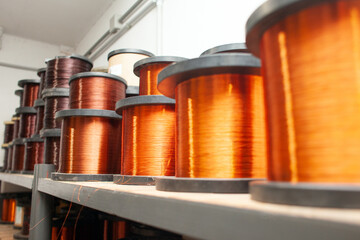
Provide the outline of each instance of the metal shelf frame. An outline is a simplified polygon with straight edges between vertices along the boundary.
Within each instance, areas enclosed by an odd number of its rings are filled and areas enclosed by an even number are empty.
[[[34,177],[33,175],[25,174],[20,174],[4,173],[0,173],[0,181],[2,181],[16,185],[29,189],[32,189],[32,186]]]

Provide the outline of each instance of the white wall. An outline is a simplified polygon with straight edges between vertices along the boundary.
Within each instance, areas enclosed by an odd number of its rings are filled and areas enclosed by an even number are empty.
[[[37,68],[45,67],[46,66],[44,62],[45,58],[53,57],[61,54],[59,46],[18,37],[6,34],[4,34],[2,40],[2,46],[0,50],[0,63],[14,64],[28,67]],[[15,113],[15,109],[19,106],[19,97],[14,95],[14,91],[19,88],[16,83],[21,79],[30,78],[38,78],[36,72],[34,71],[23,70],[0,66],[0,95],[1,99],[0,104],[0,139],[1,145],[3,140],[4,126],[2,123],[5,121],[11,120],[12,115]],[[2,165],[3,161],[2,162],[4,151],[0,151],[0,166]]]

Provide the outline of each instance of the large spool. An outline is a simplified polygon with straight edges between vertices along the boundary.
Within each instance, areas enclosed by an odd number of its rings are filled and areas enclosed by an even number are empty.
[[[70,90],[69,109],[95,109],[110,110],[114,110],[116,102],[121,99],[125,98],[125,93],[127,85],[126,81],[122,78],[112,74],[96,72],[87,72],[74,75],[69,79]]]
[[[55,170],[59,169],[58,168],[59,163],[60,147],[60,143],[61,129],[43,129],[40,134],[40,137],[44,139],[44,154],[43,163],[48,164],[54,164],[55,166]]]
[[[61,111],[56,114],[57,119],[62,121],[61,130],[61,147],[58,174],[57,180],[64,180],[62,173],[66,174],[91,175],[103,174],[103,175],[116,173],[120,172],[120,155],[119,146],[121,143],[121,116],[117,115],[114,111],[105,110],[83,109],[71,109]],[[86,180],[99,180],[99,178],[92,179],[85,176]],[[105,180],[109,180],[109,176],[105,176]],[[69,175],[71,180],[73,176]],[[112,174],[110,178],[112,181]]]
[[[175,100],[163,96],[159,96],[154,95],[150,96],[141,96],[128,98],[118,101],[116,105],[116,112],[123,116],[123,135],[121,149],[121,175],[114,175],[114,182],[118,184],[124,184],[149,185],[154,184],[153,176],[174,176],[175,154]]]
[[[25,152],[24,138],[18,138],[13,141],[13,150],[11,168],[11,172],[15,173],[19,173],[23,168]]]
[[[38,97],[39,86],[40,82],[39,80],[31,79],[24,79],[19,81],[18,82],[18,86],[23,88],[22,101],[21,106],[24,107],[32,107],[34,103],[34,102]]]
[[[249,51],[245,43],[233,43],[229,44],[226,44],[217,46],[209,49],[203,52],[200,56],[213,55],[213,54],[228,53],[249,53]]]
[[[85,57],[78,55],[72,55],[68,56],[58,56],[52,59],[46,61],[47,66],[46,71],[45,84],[44,89],[59,88],[69,88],[68,79],[73,75],[78,73],[90,71],[93,65],[91,61]]]
[[[45,85],[46,69],[47,68],[40,68],[39,70],[38,68],[37,74],[40,78],[40,82],[39,86],[38,97],[36,98],[41,99],[42,97],[42,92],[44,89]]]
[[[14,123],[13,135],[12,140],[13,140],[17,138],[18,138],[19,129],[20,119],[19,114],[15,114],[15,116],[14,114],[12,120]]]
[[[69,107],[69,89],[65,88],[56,88],[54,89],[45,89],[43,92],[42,96],[44,100],[45,104],[44,109],[44,119],[43,128],[45,129],[49,129],[60,128],[61,126],[60,122],[56,122],[55,116],[56,112],[70,108]]]
[[[30,138],[25,139],[25,152],[23,168],[23,172],[21,173],[33,173],[35,164],[40,164],[44,163],[44,141],[40,136],[35,134]]]
[[[35,131],[36,121],[36,114],[37,112],[35,108],[31,107],[21,107],[16,109],[16,113],[20,115],[19,125],[18,136],[20,138],[29,138],[33,135]]]
[[[134,74],[140,78],[139,91],[139,95],[162,95],[157,88],[157,80],[159,72],[171,64],[181,61],[187,60],[186,58],[170,56],[159,56],[155,57],[151,57],[143,59],[139,61],[134,64]]]
[[[268,124],[269,147],[268,178],[271,182],[253,185],[252,190],[252,199],[268,202],[325,207],[360,207],[360,187],[356,184],[360,183],[360,142],[359,85],[360,78],[358,73],[360,66],[357,60],[359,55],[357,35],[360,18],[360,2],[336,0],[296,1],[269,0],[258,8],[247,21],[247,45],[252,53],[262,58],[265,83],[265,94]],[[352,184],[347,188],[346,184]]]
[[[265,178],[266,147],[265,124],[262,77],[260,75],[260,61],[249,54],[237,54],[231,53],[206,56],[177,63],[166,68],[159,74],[158,90],[166,96],[176,99],[177,126],[176,178],[161,178],[156,184],[158,190],[175,191],[216,192],[247,192],[249,181]]]
[[[137,49],[133,49],[127,48],[125,49],[120,49],[112,51],[108,54],[108,58],[109,64],[108,73],[113,74],[119,76],[123,78],[128,82],[128,86],[139,86],[139,79],[133,72],[133,67],[136,62],[142,59],[155,56],[153,54],[145,50]]]

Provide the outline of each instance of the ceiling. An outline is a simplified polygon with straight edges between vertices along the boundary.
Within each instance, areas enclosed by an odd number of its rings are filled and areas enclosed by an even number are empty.
[[[4,29],[4,33],[6,33],[22,37],[54,44],[70,46],[74,48],[101,16],[109,7],[114,0],[0,0],[0,24]]]

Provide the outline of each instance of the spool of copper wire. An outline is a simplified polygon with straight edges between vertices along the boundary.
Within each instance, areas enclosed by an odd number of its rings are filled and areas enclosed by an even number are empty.
[[[175,110],[175,100],[163,96],[149,95],[151,96],[141,96],[128,98],[118,101],[116,105],[116,112],[123,116],[123,132],[121,156],[121,175],[114,177],[114,182],[120,184],[140,184],[149,185],[155,183],[151,176],[174,176],[175,154],[175,123],[176,119]]]
[[[16,109],[16,113],[20,115],[18,138],[29,138],[33,135],[35,131],[36,119],[36,114],[37,112],[35,108],[31,107],[21,107]]]
[[[170,56],[159,56],[153,57],[143,59],[139,61],[134,64],[134,74],[140,78],[139,91],[139,95],[162,95],[157,88],[157,80],[159,72],[171,64],[181,61],[187,60],[186,58]]]
[[[23,94],[24,90],[22,89],[18,89],[16,90],[15,91],[15,95],[19,96],[20,100],[19,98],[20,101],[19,106],[22,107],[23,101]]]
[[[2,201],[3,201],[2,206],[2,212],[1,219],[1,223],[4,223],[9,222],[8,219],[8,215],[10,203],[10,199],[6,198],[3,198]]]
[[[37,74],[40,78],[40,82],[39,86],[38,97],[36,98],[41,99],[42,97],[42,92],[44,89],[45,85],[46,69],[47,68],[40,68],[39,70],[38,68]]]
[[[12,199],[9,199],[8,211],[8,215],[7,219],[9,223],[10,222],[13,223],[15,219],[16,204],[16,200],[15,198],[10,198]]]
[[[9,153],[8,144],[2,144],[1,148],[3,149],[4,153],[3,165],[2,170],[3,171],[7,170],[7,161]]]
[[[72,76],[69,81],[70,89],[70,94],[69,105],[70,109],[95,109],[110,110],[114,110],[116,102],[121,99],[125,98],[125,93],[127,86],[126,81],[122,78],[112,74],[96,72],[88,72],[84,73],[80,73]]]
[[[4,138],[3,143],[8,143],[12,141],[14,128],[14,122],[12,121],[5,121],[4,123],[5,127],[4,134]]]
[[[93,174],[111,174],[120,172],[120,155],[119,146],[121,142],[121,116],[117,115],[114,111],[105,110],[83,109],[71,109],[61,111],[56,114],[57,118],[62,121],[61,130],[61,147],[59,167],[58,173]]]
[[[120,49],[112,51],[108,54],[108,58],[109,64],[108,73],[113,74],[119,76],[123,78],[128,82],[128,86],[139,86],[139,79],[133,72],[133,67],[136,62],[142,59],[155,56],[153,54],[145,50],[137,49],[133,49],[127,48],[125,49]]]
[[[260,75],[260,61],[249,54],[237,54],[233,53],[210,55],[177,63],[166,68],[159,74],[159,91],[165,95],[176,99],[177,127],[176,179],[163,178],[163,182],[157,183],[157,190],[193,191],[198,192],[247,192],[249,181],[265,177],[266,167],[266,143],[262,77]]]
[[[45,102],[44,113],[44,119],[43,128],[45,129],[49,129],[60,128],[60,122],[55,121],[55,115],[57,111],[64,110],[69,108],[69,89],[65,88],[56,88],[54,89],[45,89],[43,92],[42,96]]]
[[[55,88],[69,88],[68,82],[70,77],[75,74],[83,72],[87,72],[90,71],[93,65],[91,61],[83,56],[75,55],[69,56],[58,56],[52,59],[46,61],[47,66],[46,71],[45,84],[44,89]]]
[[[360,207],[360,202],[350,194],[360,195],[360,187],[348,190],[330,183],[347,184],[360,183],[360,149],[358,145],[360,140],[359,85],[358,39],[357,39],[360,20],[360,2],[337,0],[310,1],[306,0],[296,1],[270,0],[263,4],[252,14],[247,23],[247,45],[252,53],[260,57],[263,63],[269,144],[268,177],[271,182],[267,184],[254,186],[253,198],[262,201],[272,201],[280,203],[334,207]],[[325,188],[317,184],[328,184]],[[349,197],[340,197],[347,193]],[[329,201],[321,201],[322,197]]]
[[[213,55],[213,54],[226,53],[249,53],[249,51],[245,43],[233,43],[229,44],[226,44],[217,46],[209,49],[203,52],[200,56]]]
[[[13,144],[11,141],[8,145],[8,149],[7,164],[6,172],[12,171],[11,170],[12,165],[13,151]]]
[[[23,88],[24,89],[22,101],[21,107],[32,107],[34,103],[34,101],[38,98],[38,94],[40,82],[39,80],[31,79],[24,79],[19,81],[18,82],[18,86]]]
[[[25,152],[24,138],[18,138],[13,141],[13,149],[11,171],[14,172],[20,172],[23,168]]]
[[[44,163],[44,140],[39,136],[41,135],[34,135],[30,138],[25,139],[25,152],[23,169],[23,173],[32,173],[34,170],[34,165]]]
[[[44,110],[45,102],[41,99],[37,99],[34,104],[34,108],[37,110],[36,119],[35,134],[40,134],[40,131],[43,127],[44,119]]]
[[[7,193],[5,194],[1,194],[2,199],[3,199],[1,220],[0,223],[3,224],[11,224],[14,222],[15,214],[16,200],[15,202],[14,195],[12,194]]]
[[[127,236],[128,232],[128,227],[126,221],[118,221],[104,220],[104,231],[103,240],[114,240],[123,239]]]
[[[43,163],[48,164],[54,164],[55,166],[55,170],[59,169],[58,168],[59,163],[60,147],[60,142],[61,130],[59,129],[46,129],[41,132],[40,136],[44,139],[44,156]]]
[[[12,120],[14,123],[13,135],[12,140],[16,139],[17,137],[18,139],[19,127],[20,119],[19,114],[17,114],[13,116]]]

